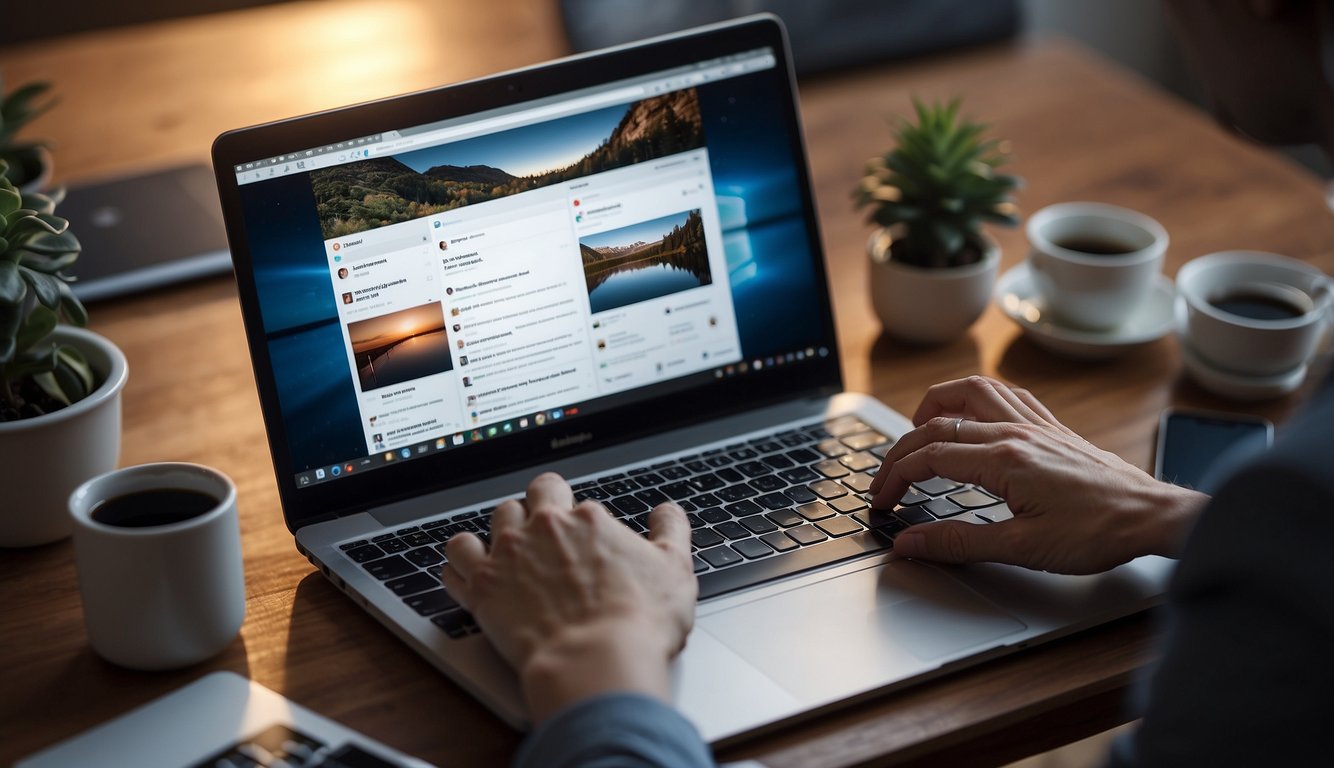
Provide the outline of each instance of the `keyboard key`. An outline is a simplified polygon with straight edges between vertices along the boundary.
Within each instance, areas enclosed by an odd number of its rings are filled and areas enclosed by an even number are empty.
[[[819,479],[820,475],[806,467],[795,467],[795,468],[778,472],[778,476],[790,483],[804,483]]]
[[[610,508],[623,515],[630,515],[639,513],[650,510],[650,506],[643,501],[636,497],[627,495],[607,501],[606,505]]]
[[[643,532],[647,530],[646,526],[638,521],[638,519],[634,517],[624,517],[619,520],[633,531],[638,532]]]
[[[865,507],[869,505],[858,496],[849,495],[841,498],[835,499],[829,502],[829,506],[841,513],[849,513]]]
[[[768,474],[773,470],[766,464],[759,461],[747,461],[737,465],[736,469],[748,477],[753,478]]]
[[[419,567],[427,567],[441,562],[445,559],[433,547],[425,546],[410,551],[403,555],[408,561]]]
[[[946,518],[955,516],[963,512],[963,508],[945,498],[930,500],[919,507],[921,509],[925,509],[938,518]]]
[[[1006,504],[998,504],[991,507],[973,510],[973,514],[980,518],[989,522],[1001,522],[1013,518],[1013,514]]]
[[[813,521],[820,520],[834,516],[836,513],[824,504],[818,502],[814,502],[797,507],[796,511],[799,515],[807,520]]]
[[[816,449],[827,457],[836,457],[852,452],[842,442],[836,439],[827,439],[817,444]]]
[[[339,545],[340,550],[347,551],[368,544],[366,540],[362,539],[346,543]]]
[[[746,484],[738,483],[738,484],[719,489],[714,494],[726,502],[732,502],[737,501],[757,495],[758,491]]]
[[[416,532],[420,530],[417,526],[411,526],[403,528],[396,530],[396,535],[401,537]]]
[[[694,546],[700,549],[703,549],[721,544],[725,540],[723,536],[710,528],[700,528],[693,531],[691,535],[691,541]]]
[[[916,488],[926,494],[932,496],[937,496],[960,488],[962,484],[945,478],[937,477],[924,481],[912,483]]]
[[[911,487],[898,502],[901,504],[907,506],[917,505],[929,500],[930,497]]]
[[[601,484],[601,489],[612,497],[624,496],[631,493],[639,487],[633,481],[627,478],[626,480],[619,480]]]
[[[949,500],[967,509],[972,509],[986,507],[999,503],[998,499],[976,488],[953,494],[949,496]]]
[[[454,610],[438,614],[432,617],[431,621],[442,629],[450,638],[459,639],[472,633],[475,623],[470,614],[463,610]]]
[[[702,527],[705,525],[704,521],[695,514],[691,513],[686,515],[686,519],[692,529],[697,529]],[[646,520],[642,522],[646,522]]]
[[[740,524],[756,535],[762,534],[777,530],[776,524],[763,515],[758,514],[739,519]]]
[[[409,547],[419,547],[427,545],[433,542],[432,537],[428,534],[421,531],[416,531],[399,538]]]
[[[711,492],[727,485],[727,481],[723,480],[719,473],[707,473],[692,478],[685,483],[696,493]],[[732,472],[731,474],[737,475],[737,480],[742,479],[738,473]]]
[[[714,473],[717,477],[725,483],[738,483],[746,479],[740,472],[733,468],[725,468]],[[712,490],[710,489],[702,489],[705,490]]]
[[[844,478],[840,481],[847,487],[857,493],[864,493],[868,492],[874,475],[863,473],[857,473]]]
[[[774,523],[785,528],[794,526],[803,523],[805,520],[789,508],[784,510],[777,510],[766,514],[765,516]]]
[[[754,501],[750,500],[744,500],[726,506],[725,509],[734,517],[738,518],[758,513],[763,511],[762,507]]]
[[[723,501],[710,493],[703,493],[690,499],[690,502],[701,508],[713,506],[721,506]]]
[[[866,509],[850,514],[852,518],[868,528],[881,528],[887,526],[897,525],[902,526],[903,524],[893,515],[889,512],[884,510]]]
[[[835,498],[846,495],[848,492],[844,486],[831,480],[821,480],[806,486],[819,497],[826,500]]]
[[[836,479],[850,474],[850,470],[836,459],[829,459],[816,464],[812,467],[818,472],[827,478]]]
[[[648,488],[662,484],[667,480],[659,474],[654,472],[647,472],[636,476],[636,481],[642,487]]]
[[[417,571],[417,567],[405,559],[401,555],[397,555],[376,560],[363,564],[364,569],[375,578],[383,581],[404,576]]]
[[[458,607],[458,603],[441,588],[433,591],[421,593],[404,598],[405,603],[421,615],[428,616]]]
[[[691,471],[687,468],[683,466],[672,466],[663,469],[658,473],[667,481],[674,481],[679,480],[690,475]]]
[[[771,454],[763,458],[764,463],[773,469],[778,470],[790,468],[794,466],[794,462],[786,456],[781,454]]]
[[[886,551],[892,546],[892,539],[875,531],[863,531],[789,552],[781,557],[772,557],[749,561],[718,571],[710,571],[699,576],[700,599],[704,599],[811,569]],[[780,536],[775,533],[767,536]]]
[[[777,491],[786,487],[788,483],[773,474],[768,476],[756,477],[750,481],[750,485],[758,491],[762,493]]]
[[[883,435],[874,431],[868,431],[847,436],[842,438],[842,442],[853,451],[863,451],[872,447],[880,445],[884,443],[889,439]]]
[[[808,503],[819,499],[807,486],[797,486],[783,490],[783,494],[796,504]]]
[[[652,507],[670,500],[666,495],[656,488],[649,488],[635,493],[633,497],[638,499]],[[643,482],[642,476],[639,481]]]
[[[892,448],[895,443],[891,441],[871,448],[870,447],[869,452],[878,458],[883,459]]]
[[[750,460],[756,458],[759,454],[749,446],[730,451],[727,455],[738,462]]]
[[[575,492],[574,497],[576,501],[593,500],[602,501],[611,498],[611,494],[602,489],[599,485],[595,487],[582,489]]]
[[[697,574],[708,569],[709,567],[707,563],[696,555],[692,555],[692,564],[694,572]]]
[[[785,455],[798,464],[808,464],[822,459],[821,455],[807,448],[799,448],[788,452]]]
[[[682,500],[694,495],[697,491],[691,483],[686,481],[679,481],[661,486],[658,490],[672,499],[677,501]]]
[[[791,506],[792,502],[786,495],[779,493],[770,493],[758,497],[753,500],[765,509],[771,510],[784,509]]]
[[[760,442],[754,443],[754,449],[761,454],[769,454],[781,451],[786,447],[779,442],[775,441],[770,438],[767,438]]]
[[[399,596],[405,596],[440,587],[441,581],[437,578],[433,578],[425,573],[419,572],[385,582],[385,586]]]
[[[881,463],[879,459],[868,453],[864,452],[859,452],[842,456],[838,458],[839,462],[849,469],[855,472],[860,472],[880,467]]]
[[[794,541],[781,532],[775,532],[759,536],[759,538],[778,552],[785,552],[800,546]]]
[[[714,526],[713,530],[729,539],[734,541],[740,539],[751,537],[751,531],[737,522],[730,520]]]
[[[811,525],[803,525],[786,531],[785,532],[788,536],[800,544],[805,545],[814,544],[825,540],[829,537],[823,532]]]
[[[384,533],[371,538],[371,542],[374,543],[380,543],[380,542],[395,538],[395,534],[391,533]]]
[[[618,473],[614,474],[611,474],[599,477],[597,483],[604,484],[614,481],[623,479],[627,477],[627,473]]]
[[[392,554],[402,552],[410,548],[408,544],[402,540],[396,538],[380,542],[379,546],[387,553]]]
[[[703,460],[703,464],[708,468],[718,468],[725,467],[733,463],[734,460],[729,456],[725,455],[713,455]]]
[[[816,526],[831,536],[836,538],[863,530],[862,526],[849,517],[836,517],[818,522]]]
[[[739,562],[743,559],[742,556],[729,546],[718,546],[711,549],[703,550],[698,555],[714,568],[719,568]]]
[[[357,563],[364,563],[384,556],[385,552],[379,547],[373,544],[363,544],[365,545],[346,551],[347,556]]]
[[[774,550],[760,540],[754,538],[736,542],[730,546],[742,555],[747,559],[756,559],[772,554]]]
[[[732,515],[724,509],[717,507],[713,507],[697,513],[700,519],[710,524],[715,524],[727,521],[732,519]]]
[[[897,509],[895,513],[902,519],[911,525],[915,525],[932,521],[936,519],[924,509],[919,506],[906,506]]]

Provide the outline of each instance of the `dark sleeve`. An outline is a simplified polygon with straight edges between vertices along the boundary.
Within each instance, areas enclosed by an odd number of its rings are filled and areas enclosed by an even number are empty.
[[[515,758],[514,768],[713,768],[714,764],[710,751],[691,724],[675,709],[657,699],[639,694],[622,693],[596,697],[575,704],[549,719],[528,736]]]
[[[1334,397],[1324,397],[1266,454],[1226,479],[1192,531],[1168,594],[1169,637],[1160,662],[1145,690],[1143,723],[1136,734],[1116,745],[1110,764],[1149,766],[1214,765],[1334,765]]]

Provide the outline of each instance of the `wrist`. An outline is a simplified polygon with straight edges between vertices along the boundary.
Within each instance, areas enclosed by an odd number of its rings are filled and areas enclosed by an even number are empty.
[[[1142,512],[1137,523],[1132,523],[1128,530],[1132,543],[1132,551],[1142,554],[1150,554],[1173,558],[1179,557],[1186,537],[1210,497],[1198,491],[1155,480],[1151,490],[1143,501]]]
[[[578,701],[613,692],[638,692],[670,702],[669,663],[673,652],[667,648],[661,633],[653,633],[629,621],[597,623],[568,628],[541,642],[518,671],[533,724],[537,724]]]

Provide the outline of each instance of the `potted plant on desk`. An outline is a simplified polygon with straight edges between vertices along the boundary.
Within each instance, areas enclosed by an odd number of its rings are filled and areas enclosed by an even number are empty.
[[[858,207],[871,206],[870,220],[881,227],[869,239],[872,303],[887,333],[918,345],[946,343],[963,334],[988,304],[1001,256],[996,241],[982,231],[983,222],[1016,226],[1018,212],[1010,193],[1020,184],[1020,178],[995,171],[1007,158],[1000,141],[982,138],[985,126],[958,117],[959,100],[928,106],[914,99],[917,123],[905,122],[894,130],[895,148],[868,161],[867,174],[853,194]]]
[[[66,508],[69,495],[82,481],[116,467],[120,442],[120,395],[127,378],[126,360],[119,349],[107,339],[77,327],[86,324],[86,312],[69,287],[65,271],[77,258],[81,248],[65,220],[53,214],[61,193],[49,196],[33,192],[21,193],[3,174],[5,164],[0,160],[0,458],[0,547],[31,546],[64,538],[72,533],[72,520]]]

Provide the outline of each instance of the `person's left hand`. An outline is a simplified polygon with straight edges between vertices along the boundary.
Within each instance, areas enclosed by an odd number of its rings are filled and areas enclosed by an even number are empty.
[[[441,573],[446,588],[476,619],[497,650],[519,673],[535,723],[580,699],[614,691],[637,691],[669,700],[667,664],[682,649],[693,622],[698,587],[691,564],[688,522],[676,504],[661,504],[650,513],[650,537],[646,540],[610,516],[602,505],[588,500],[576,506],[570,487],[558,474],[544,473],[530,482],[525,503],[506,501],[493,511],[489,552],[478,538],[467,534],[454,537],[447,545],[448,563]]]

